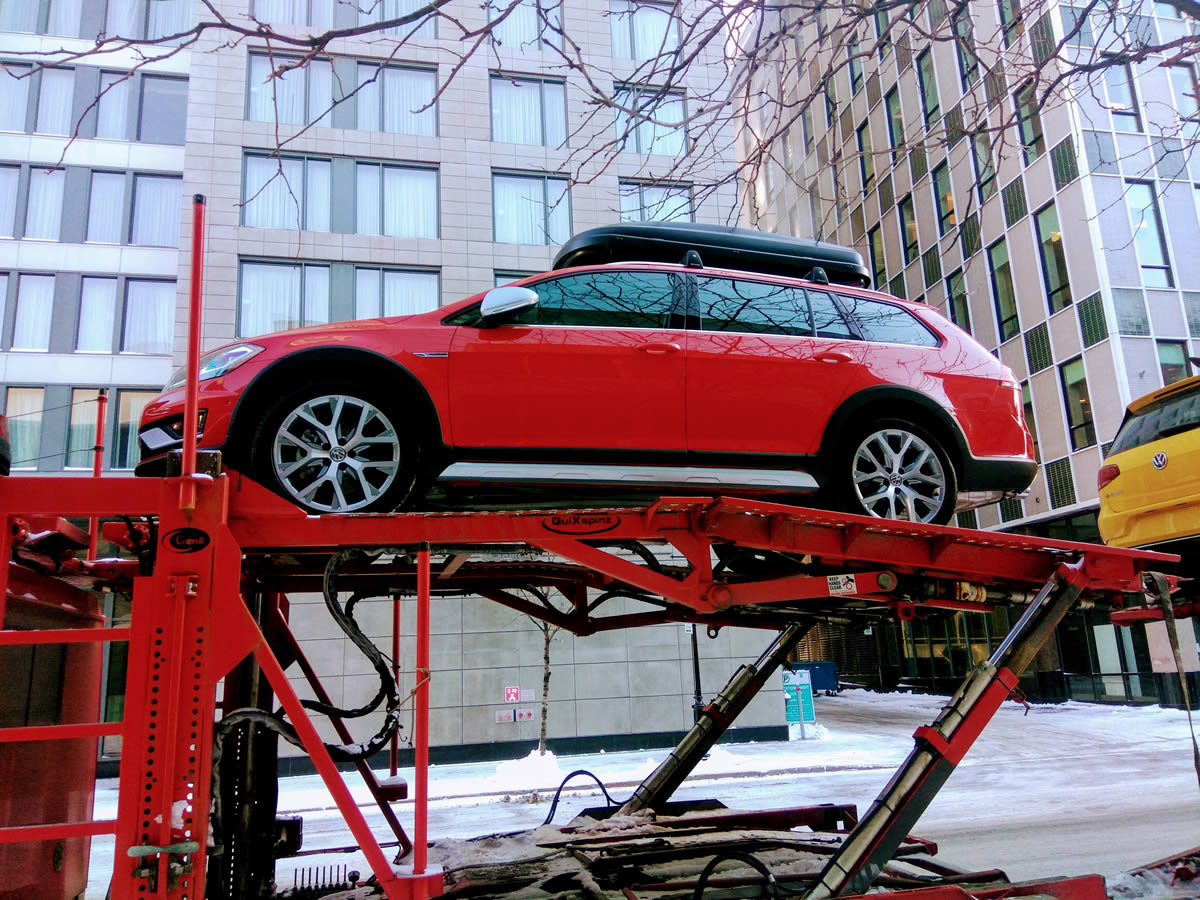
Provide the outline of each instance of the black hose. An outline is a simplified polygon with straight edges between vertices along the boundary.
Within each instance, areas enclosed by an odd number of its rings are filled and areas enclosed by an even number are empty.
[[[619,805],[612,799],[604,785],[597,776],[587,770],[578,769],[572,772],[566,776],[556,791],[549,811],[543,825],[547,825],[551,823],[555,814],[562,792],[569,781],[580,774],[589,777],[596,782],[610,807]]]
[[[714,856],[703,869],[697,881],[691,900],[702,900],[704,887],[718,864],[724,861],[733,860],[744,862],[762,875],[764,880],[762,896],[797,895],[805,893],[807,888],[800,889],[790,888],[778,882],[765,864],[749,853],[737,851],[727,851]]]
[[[364,651],[379,676],[380,682],[376,693],[368,703],[357,708],[346,709],[314,700],[301,700],[302,705],[307,709],[328,716],[334,716],[345,719],[362,717],[374,711],[388,695],[389,685],[394,695],[395,687],[391,670],[387,660],[372,641],[365,638],[352,613],[353,607],[361,600],[369,596],[380,596],[361,593],[354,593],[347,602],[341,618],[334,617],[343,631],[354,640],[355,635],[363,637],[374,652],[374,656]],[[331,602],[327,594],[326,601],[339,609],[335,594]],[[355,641],[356,645],[362,649],[362,645]]]

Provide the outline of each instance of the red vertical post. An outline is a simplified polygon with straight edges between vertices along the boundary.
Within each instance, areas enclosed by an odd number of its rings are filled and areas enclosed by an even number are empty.
[[[107,388],[99,388],[97,396],[97,411],[95,431],[95,443],[93,449],[93,465],[92,476],[96,478],[100,477],[102,472],[105,448],[104,439],[106,424],[106,410],[108,399]],[[99,516],[91,516],[89,522],[89,546],[87,560],[96,560],[97,554],[99,527]]]
[[[205,196],[196,193],[193,198],[193,219],[191,257],[191,271],[186,368],[186,386],[184,411],[182,461],[181,474],[184,480],[180,487],[180,509],[190,510],[196,507],[196,486],[191,477],[196,472],[196,455],[198,420],[198,371],[201,343],[201,319],[204,257],[203,244],[205,213]]]
[[[398,684],[400,673],[400,658],[401,646],[400,630],[401,622],[400,607],[401,601],[399,595],[393,595],[392,624],[392,672],[394,681]],[[392,734],[390,745],[389,764],[390,776],[394,778],[398,773],[399,736],[397,731]]]
[[[429,749],[429,701],[430,631],[430,544],[422,543],[418,551],[417,586],[416,646],[415,675],[417,680],[413,731],[415,740],[413,868],[414,875],[421,875],[425,872],[427,860],[428,767]]]

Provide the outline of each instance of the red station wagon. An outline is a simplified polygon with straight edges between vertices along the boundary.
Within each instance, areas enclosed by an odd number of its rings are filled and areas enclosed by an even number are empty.
[[[659,494],[686,491],[789,499],[809,493],[848,512],[942,524],[958,509],[1027,488],[1035,470],[1032,441],[1023,421],[1020,389],[1009,369],[934,309],[870,290],[860,255],[848,248],[748,230],[680,223],[625,224],[583,232],[562,248],[552,270],[426,313],[337,323],[248,338],[210,352],[200,360],[201,448],[220,448],[229,463],[312,513],[389,510],[422,498],[468,495],[472,503],[491,491],[563,499],[598,491]],[[182,445],[183,375],[180,371],[145,411],[140,428],[141,474],[163,474],[168,453]]]

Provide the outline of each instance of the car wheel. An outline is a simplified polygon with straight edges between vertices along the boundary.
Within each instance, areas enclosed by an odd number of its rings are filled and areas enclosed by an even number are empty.
[[[417,470],[417,443],[396,402],[357,387],[342,385],[324,385],[291,395],[279,404],[265,418],[252,447],[252,465],[267,486],[312,513],[338,513],[393,510],[403,502],[412,490]]]
[[[957,495],[956,473],[947,454],[938,441],[918,426],[905,420],[884,420],[857,432],[846,444],[840,459],[842,491],[848,511],[884,518],[931,524],[946,524],[954,513]]]

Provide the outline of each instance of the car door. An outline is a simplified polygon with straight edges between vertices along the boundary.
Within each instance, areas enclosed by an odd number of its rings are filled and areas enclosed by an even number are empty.
[[[684,453],[684,400],[685,334],[675,304],[681,301],[681,277],[666,272],[599,270],[565,276],[528,285],[539,294],[539,304],[514,322],[491,328],[459,325],[451,344],[449,372],[450,419],[455,447],[481,448],[666,451]]]
[[[712,276],[696,276],[695,301],[699,315],[690,317],[697,328],[688,332],[687,443],[689,454],[811,454],[817,452],[827,421],[842,400],[863,380],[863,346],[829,293],[770,282]]]

